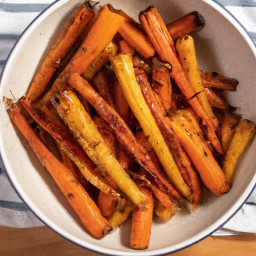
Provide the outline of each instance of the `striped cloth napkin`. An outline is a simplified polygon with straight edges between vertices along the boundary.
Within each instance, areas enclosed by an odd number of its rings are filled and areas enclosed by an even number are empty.
[[[0,74],[2,70],[9,53],[22,32],[32,20],[50,4],[54,1],[52,0],[0,0]],[[41,221],[37,219],[24,203],[21,200],[15,192],[10,183],[6,175],[4,166],[0,154],[0,226],[21,227],[19,228],[40,226],[44,225]],[[214,233],[214,235],[230,235],[237,234],[237,232],[249,232],[256,233],[256,190],[254,192],[238,213],[221,229]],[[218,0],[217,2],[222,5],[240,21],[246,29],[256,44],[256,0]]]

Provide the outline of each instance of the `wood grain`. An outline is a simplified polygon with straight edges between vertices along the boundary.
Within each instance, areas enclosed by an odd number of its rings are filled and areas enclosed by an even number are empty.
[[[0,256],[28,256],[26,255],[38,256],[93,256],[100,255],[81,248],[75,245],[61,237],[47,227],[32,228],[20,229],[14,228],[0,227]],[[218,255],[233,256],[256,256],[256,234],[245,234],[231,237],[209,237],[202,241],[184,250],[172,254],[172,256],[214,256]]]

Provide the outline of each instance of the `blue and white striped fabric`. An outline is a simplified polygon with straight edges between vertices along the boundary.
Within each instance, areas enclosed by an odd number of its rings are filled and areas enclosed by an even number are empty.
[[[50,4],[54,1],[52,0],[0,0],[0,74],[10,51],[22,32],[33,19]],[[13,189],[5,173],[3,164],[0,155],[0,225],[16,227],[33,227],[43,225],[29,210],[25,204],[21,201]],[[236,232],[252,232],[256,233],[256,224],[255,220],[256,212],[256,190],[240,211],[220,230],[215,233],[215,235],[229,235],[236,234]],[[256,0],[218,0],[218,2],[231,12],[245,27],[256,44]]]

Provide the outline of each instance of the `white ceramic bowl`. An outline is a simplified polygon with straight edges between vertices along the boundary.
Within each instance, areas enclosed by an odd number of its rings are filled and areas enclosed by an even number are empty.
[[[157,222],[153,223],[151,239],[149,249],[145,251],[134,251],[128,247],[130,223],[126,224],[112,234],[100,240],[95,240],[84,231],[76,216],[48,174],[43,168],[32,152],[28,148],[19,134],[11,124],[2,101],[2,96],[12,97],[13,94],[17,99],[25,93],[36,69],[38,64],[42,59],[61,26],[70,12],[82,0],[63,0],[55,3],[37,18],[26,30],[13,50],[5,67],[1,82],[2,89],[1,102],[1,151],[11,182],[25,202],[42,221],[58,233],[76,244],[99,253],[115,255],[154,255],[165,254],[179,250],[199,241],[210,234],[227,221],[239,208],[243,204],[255,185],[256,177],[255,173],[256,165],[256,142],[254,141],[243,155],[238,165],[233,187],[229,193],[219,198],[210,195],[207,203],[195,213],[190,213],[183,211],[175,216],[172,220],[164,224]],[[200,32],[195,37],[200,66],[210,71],[218,71],[229,76],[237,78],[240,82],[237,92],[228,95],[232,105],[239,107],[238,111],[251,120],[256,121],[255,103],[256,99],[255,85],[256,77],[256,50],[251,40],[241,26],[221,7],[212,1],[195,0],[191,1],[183,0],[167,0],[157,1],[131,0],[127,1],[109,0],[101,3],[110,2],[117,8],[121,8],[136,19],[138,12],[153,3],[159,10],[166,22],[176,18],[190,11],[197,10],[205,17],[207,26]]]

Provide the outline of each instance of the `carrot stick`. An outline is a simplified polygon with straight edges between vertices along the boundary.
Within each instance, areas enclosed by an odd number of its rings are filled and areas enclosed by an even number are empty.
[[[70,170],[63,166],[44,145],[37,136],[25,118],[21,113],[21,108],[17,104],[13,104],[8,110],[8,113],[12,121],[15,125],[20,131],[27,141],[32,149],[35,153],[42,164],[48,171],[51,175],[66,198],[78,215],[81,221],[87,230],[92,236],[96,238],[100,238],[110,232],[110,228],[108,223],[106,219],[102,216],[97,206]]]
[[[144,33],[138,29],[127,19],[119,28],[118,31],[130,46],[134,48],[139,54],[145,58],[153,57],[155,52],[153,47],[150,41]]]
[[[172,127],[176,135],[180,141],[190,158],[197,170],[204,184],[214,195],[219,196],[229,191],[229,186],[223,172],[207,146],[205,142],[203,142],[201,138],[195,132],[193,128],[186,119],[180,116],[174,116],[172,122]]]
[[[225,175],[230,186],[232,185],[234,177],[236,164],[240,156],[243,152],[249,143],[251,142],[255,135],[255,124],[245,119],[241,119],[235,129],[235,132],[230,144],[225,157],[223,167],[223,171]]]
[[[152,86],[154,91],[158,95],[161,102],[167,114],[170,110],[172,106],[172,85],[170,79],[170,75],[169,75],[171,67],[168,63],[163,63],[156,58],[153,58],[152,64],[153,64],[152,80],[153,80]]]
[[[142,68],[146,73],[147,75],[151,76],[152,74],[152,67],[144,60],[138,55],[137,54],[133,56],[133,63],[134,67],[138,68]]]
[[[170,34],[174,41],[180,37],[190,34],[190,33],[198,30],[203,28],[205,25],[205,20],[203,16],[198,12],[197,11],[193,11],[170,23],[166,25],[168,30]]]
[[[155,200],[155,206],[154,211],[157,216],[163,221],[167,221],[171,219],[175,214],[176,210],[176,205],[174,204],[167,208],[162,205],[162,203],[157,200]]]
[[[118,140],[132,156],[134,156],[135,160],[153,176],[157,184],[170,193],[173,197],[179,201],[182,200],[180,195],[174,187],[167,181],[166,177],[155,165],[149,157],[145,149],[139,144],[131,131],[120,116],[116,112],[116,111],[107,104],[93,89],[87,81],[82,78],[79,74],[72,74],[69,81],[69,84],[85,97],[96,110],[101,117],[108,123],[115,133]]]
[[[157,100],[157,95],[155,95],[147,79],[146,74],[141,70],[136,71],[136,77],[141,90],[145,100],[153,115],[155,120],[158,124],[159,128],[163,135],[169,148],[171,151],[177,165],[182,176],[186,183],[192,190],[193,194],[187,198],[195,204],[199,204],[202,199],[202,190],[200,184],[199,179],[196,173],[192,167],[190,161],[173,132],[171,125],[170,119],[166,116],[163,108],[159,104],[160,100]]]
[[[82,74],[93,62],[97,57],[105,48],[108,44],[113,38],[120,26],[126,19],[122,16],[117,14],[109,10],[108,6],[104,6],[97,17],[89,32],[84,41],[74,56],[60,75],[56,80],[51,88],[47,93],[42,100],[43,103],[49,99],[58,91],[60,91],[66,86],[70,73],[77,73]]]
[[[205,71],[202,71],[201,69],[200,74],[204,88],[213,88],[225,90],[235,91],[239,83],[237,79],[226,77],[217,73],[218,72],[214,72],[210,73]]]
[[[24,99],[20,99],[20,102],[24,107],[33,119],[45,130],[52,136],[59,146],[71,159],[77,166],[85,178],[92,184],[99,189],[103,191],[107,194],[110,194],[120,199],[120,195],[114,190],[103,182],[96,174],[94,170],[95,166],[85,154],[79,144],[75,141],[73,137],[67,128],[51,116],[51,117],[46,115],[41,111],[32,106],[30,102],[23,98]]]
[[[221,154],[223,154],[223,150],[220,142],[216,134],[214,125],[212,121],[208,116],[195,96],[194,90],[192,88],[187,79],[183,69],[179,61],[174,48],[172,39],[169,34],[165,34],[166,27],[158,11],[153,7],[151,7],[145,11],[140,13],[140,20],[151,41],[154,46],[156,51],[159,55],[162,60],[170,63],[172,67],[172,71],[170,73],[171,77],[173,78],[188,102],[197,115],[202,121],[202,125],[205,129],[207,136],[216,150]]]
[[[130,244],[131,248],[136,249],[140,249],[140,250],[149,248],[148,247],[150,238],[152,221],[153,217],[154,200],[151,192],[145,188],[141,188],[141,189],[146,196],[146,200],[141,204],[136,207],[133,211],[132,218],[132,229],[131,233]]]
[[[217,119],[212,110],[211,105],[210,105],[207,97],[202,83],[198,66],[195,45],[192,36],[186,35],[186,36],[179,38],[176,43],[176,48],[179,59],[183,67],[186,76],[193,90],[201,105],[205,112],[212,121],[216,129],[217,129],[219,124]]]
[[[91,19],[94,17],[95,13],[92,8],[88,9],[88,2],[85,2],[77,8],[73,14],[72,14],[64,28],[52,46],[46,57],[40,67],[32,81],[28,90],[26,96],[28,100],[33,101],[40,97],[45,90],[50,81],[60,64],[64,59],[70,49],[82,33],[85,28]]]

